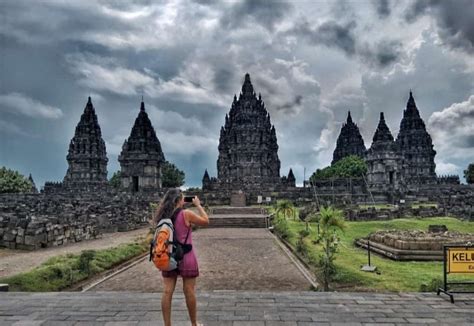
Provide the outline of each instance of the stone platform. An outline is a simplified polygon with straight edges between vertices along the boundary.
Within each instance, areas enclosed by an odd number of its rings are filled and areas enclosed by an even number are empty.
[[[474,325],[474,296],[457,296],[455,304],[451,304],[447,298],[428,293],[411,293],[389,294],[366,293],[282,292],[199,292],[197,296],[198,306],[198,320],[208,326],[292,326],[315,325],[422,325],[426,324],[447,325]],[[0,294],[0,325],[158,325],[162,325],[159,293],[102,292],[96,293],[4,293]],[[178,292],[174,295],[172,319],[174,326],[190,325],[183,294]]]

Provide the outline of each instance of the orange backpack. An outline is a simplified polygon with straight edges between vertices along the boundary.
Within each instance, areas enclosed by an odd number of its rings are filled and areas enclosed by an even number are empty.
[[[162,271],[170,271],[176,269],[178,266],[179,261],[183,260],[184,254],[192,250],[192,245],[188,244],[182,244],[175,239],[174,225],[170,218],[164,218],[166,219],[161,219],[156,228],[154,236],[150,243],[150,255],[149,260],[153,262],[158,269]],[[189,228],[185,242],[186,243],[188,238],[190,229]]]

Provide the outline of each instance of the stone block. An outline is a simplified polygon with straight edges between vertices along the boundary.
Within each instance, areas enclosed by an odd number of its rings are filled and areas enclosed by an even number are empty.
[[[10,231],[4,234],[3,239],[6,243],[7,242],[15,241],[16,237],[16,230],[15,232],[11,232],[14,230],[10,230]]]

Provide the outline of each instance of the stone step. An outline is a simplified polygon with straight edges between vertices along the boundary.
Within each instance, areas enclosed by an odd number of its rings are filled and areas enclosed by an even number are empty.
[[[211,214],[233,214],[231,215],[239,214],[243,215],[252,214],[266,214],[266,209],[262,207],[235,207],[226,206],[222,207],[211,207]]]
[[[242,215],[210,215],[210,221],[209,228],[221,228],[225,227],[240,228],[266,228],[267,226],[266,219],[266,215],[246,215],[248,216]]]

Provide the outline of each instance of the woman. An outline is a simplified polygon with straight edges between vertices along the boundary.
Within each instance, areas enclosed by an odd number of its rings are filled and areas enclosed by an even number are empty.
[[[183,210],[184,201],[184,197],[182,193],[179,189],[169,189],[162,200],[154,218],[155,227],[162,218],[171,218],[174,225],[176,238],[180,243],[192,244],[192,236],[191,225],[195,225],[204,226],[209,224],[209,219],[207,214],[200,204],[200,200],[197,196],[193,198],[192,202],[198,210],[199,215],[188,209]],[[194,249],[185,254],[183,260],[179,262],[178,269],[168,272],[162,271],[164,286],[164,290],[161,301],[162,311],[165,326],[171,326],[171,310],[172,296],[176,285],[178,274],[183,278],[183,290],[190,319],[193,326],[197,326],[196,317],[197,313],[195,291],[196,277],[200,275]]]

